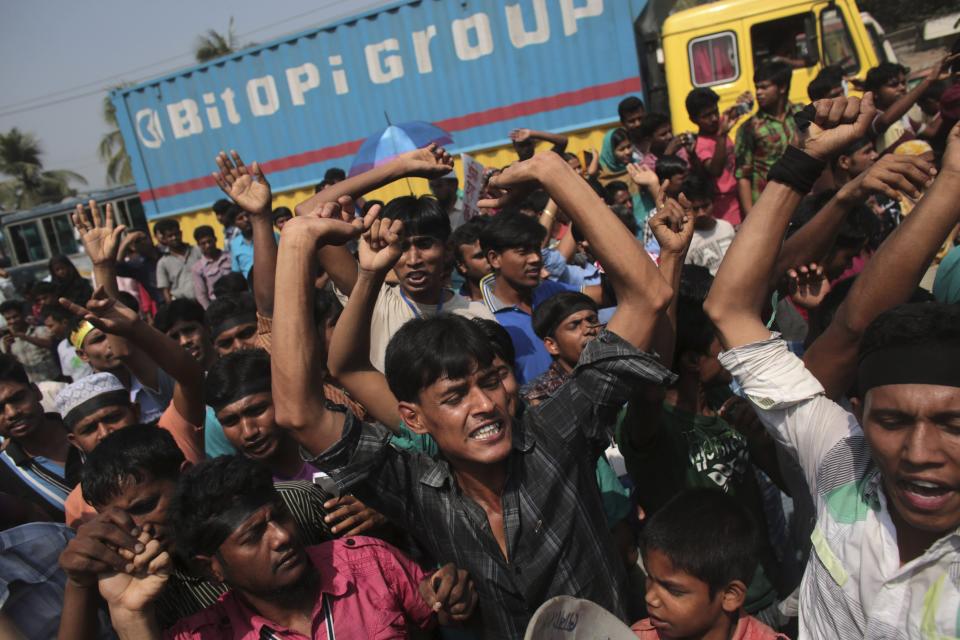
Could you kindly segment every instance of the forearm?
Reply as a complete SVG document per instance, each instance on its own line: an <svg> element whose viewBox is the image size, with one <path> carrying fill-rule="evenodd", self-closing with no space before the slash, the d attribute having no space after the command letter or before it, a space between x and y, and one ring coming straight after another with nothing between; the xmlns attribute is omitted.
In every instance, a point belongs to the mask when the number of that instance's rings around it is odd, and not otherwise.
<svg viewBox="0 0 960 640"><path fill-rule="evenodd" d="M207 289L207 285L205 279L198 274L194 273L193 275L194 289L196 300L205 309L210 305L210 298Z"/></svg>
<svg viewBox="0 0 960 640"><path fill-rule="evenodd" d="M119 289L117 281L116 267L114 261L103 263L98 263L93 265L93 272L95 281L99 286L103 286L107 294L111 297L116 298L119 293Z"/></svg>
<svg viewBox="0 0 960 640"><path fill-rule="evenodd" d="M361 174L346 179L336 184L330 186L315 194L295 207L295 212L297 216L310 214L321 207L326 202L336 202L341 196L349 196L355 199L371 191L384 186L404 176L402 159L395 159Z"/></svg>
<svg viewBox="0 0 960 640"><path fill-rule="evenodd" d="M915 86L914 88L906 93L898 99L887 109L877 114L872 126L873 131L876 135L880 135L891 125L902 117L910 110L920 97L931 85L937 78L936 73L933 73Z"/></svg>
<svg viewBox="0 0 960 640"><path fill-rule="evenodd" d="M117 607L110 607L110 615L112 624L120 640L161 640L161 632L155 615L150 611L131 611Z"/></svg>
<svg viewBox="0 0 960 640"><path fill-rule="evenodd" d="M723 172L727 157L727 140L726 136L722 136L717 141L713 155L706 167L709 173L714 177L719 177Z"/></svg>
<svg viewBox="0 0 960 640"><path fill-rule="evenodd" d="M546 141L552 143L556 152L561 153L565 151L568 144L568 137L564 135L542 131L530 131L530 137L532 138Z"/></svg>
<svg viewBox="0 0 960 640"><path fill-rule="evenodd" d="M63 602L58 633L58 640L83 640L98 638L98 608L100 599L97 587L81 587L68 578L65 585Z"/></svg>
<svg viewBox="0 0 960 640"><path fill-rule="evenodd" d="M744 219L753 207L752 184L750 179L742 178L737 180L737 193L742 215Z"/></svg>
<svg viewBox="0 0 960 640"><path fill-rule="evenodd" d="M799 192L779 182L770 182L764 190L749 216L744 222L721 264L704 307L716 326L723 345L727 349L763 338L765 328L760 318L767 299L769 281L789 220L802 197Z"/></svg>
<svg viewBox="0 0 960 640"><path fill-rule="evenodd" d="M173 298L169 287L162 287L161 290L164 300L168 304L172 302Z"/></svg>
<svg viewBox="0 0 960 640"><path fill-rule="evenodd" d="M53 339L48 339L31 336L24 334L19 337L25 341L42 348L51 349L55 344Z"/></svg>
<svg viewBox="0 0 960 640"><path fill-rule="evenodd" d="M184 349L171 338L144 322L139 320L134 326L129 338L132 344L145 355L154 366L160 368L176 381L176 385L173 400L178 411L187 422L196 425L202 424L205 412L205 406L202 392L203 384L203 370L201 365Z"/></svg>
<svg viewBox="0 0 960 640"><path fill-rule="evenodd" d="M668 283L674 293L665 311L658 316L653 336L652 347L660 357L661 363L668 367L672 366L676 338L678 293L685 255L672 252L665 252L661 254L660 272L663 280Z"/></svg>
<svg viewBox="0 0 960 640"><path fill-rule="evenodd" d="M848 213L856 203L847 199L842 193L838 193L808 222L802 226L789 238L784 242L777 258L775 267L769 275L767 295L775 289L784 273L789 269L812 262L820 262L829 252Z"/></svg>
<svg viewBox="0 0 960 640"><path fill-rule="evenodd" d="M257 311L265 317L273 317L275 277L278 249L270 215L260 214L253 218L254 263L252 269L254 281L253 290Z"/></svg>

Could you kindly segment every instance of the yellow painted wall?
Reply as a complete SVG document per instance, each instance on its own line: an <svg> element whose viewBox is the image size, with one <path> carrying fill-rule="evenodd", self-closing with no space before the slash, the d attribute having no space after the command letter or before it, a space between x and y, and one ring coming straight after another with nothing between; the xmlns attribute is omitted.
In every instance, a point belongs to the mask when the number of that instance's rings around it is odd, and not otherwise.
<svg viewBox="0 0 960 640"><path fill-rule="evenodd" d="M430 193L426 179L412 178L393 183L364 195L367 200L375 199L387 202L396 197L409 194L420 195ZM599 154L604 134L618 123L612 123L607 126L567 133L569 140L568 151L577 154L583 161L583 152L588 150ZM222 246L223 241L222 230L210 208L177 216L186 242L193 244L193 232L196 227L206 225L213 227ZM507 145L479 151L470 154L479 162L488 167L504 167L517 159L512 146ZM313 188L288 191L274 194L273 208L284 206L294 210L295 206L313 195ZM462 183L462 166L458 155L455 162L455 170ZM550 149L549 144L541 143L536 150L543 151Z"/></svg>

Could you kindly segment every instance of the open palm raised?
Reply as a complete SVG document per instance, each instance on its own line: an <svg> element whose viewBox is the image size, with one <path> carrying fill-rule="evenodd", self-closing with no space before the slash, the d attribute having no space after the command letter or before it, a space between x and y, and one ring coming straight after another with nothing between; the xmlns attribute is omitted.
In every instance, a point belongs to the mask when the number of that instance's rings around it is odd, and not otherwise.
<svg viewBox="0 0 960 640"><path fill-rule="evenodd" d="M218 154L215 160L219 170L212 175L217 184L226 195L245 211L253 215L271 215L272 193L269 183L265 177L259 163L255 162L248 166L245 165L237 152L232 150L229 157L223 150Z"/></svg>

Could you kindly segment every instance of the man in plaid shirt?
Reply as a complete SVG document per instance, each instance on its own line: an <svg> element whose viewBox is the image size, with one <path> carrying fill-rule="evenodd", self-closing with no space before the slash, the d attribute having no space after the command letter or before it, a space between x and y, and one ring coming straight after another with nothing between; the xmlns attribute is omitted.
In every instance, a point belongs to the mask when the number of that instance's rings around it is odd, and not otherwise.
<svg viewBox="0 0 960 640"><path fill-rule="evenodd" d="M596 459L609 442L608 430L621 406L647 384L663 384L674 376L647 350L653 346L658 320L672 297L670 287L630 233L610 233L621 224L590 188L557 154L539 154L512 166L491 182L515 198L520 186L539 182L589 239L617 294L618 309L605 330L587 346L569 384L536 408L515 407L493 364L493 352L485 335L469 320L448 316L411 321L394 336L386 353L386 375L408 429L435 438L441 454L434 458L389 446L391 432L381 425L370 425L327 409L316 385L323 359L312 356L318 344L312 314L317 247L358 236L360 228L339 218L337 204L327 204L322 215L297 217L286 225L279 248L277 283L286 290L277 295L273 349L273 389L277 423L291 429L316 466L329 472L329 489L349 490L413 533L438 562L454 562L469 572L478 589L486 638L521 638L530 617L543 601L560 594L591 599L626 620L626 575L607 529L595 476ZM360 273L341 323L350 322L351 308L373 303L387 271L402 251L416 251L416 245L404 241L400 223L377 219L374 210L363 223L367 230L360 244ZM480 204L500 207L501 201Z"/></svg>

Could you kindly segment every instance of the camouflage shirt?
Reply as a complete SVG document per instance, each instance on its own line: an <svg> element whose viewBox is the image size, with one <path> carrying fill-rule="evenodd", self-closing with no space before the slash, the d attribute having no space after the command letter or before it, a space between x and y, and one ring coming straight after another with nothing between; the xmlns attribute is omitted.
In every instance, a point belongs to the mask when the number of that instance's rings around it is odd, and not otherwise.
<svg viewBox="0 0 960 640"><path fill-rule="evenodd" d="M752 199L755 203L767 182L768 172L784 153L789 145L799 141L799 132L793 117L802 109L801 105L788 103L785 110L783 122L761 110L746 120L737 132L735 146L736 163L735 178L740 179L750 179L752 187Z"/></svg>

